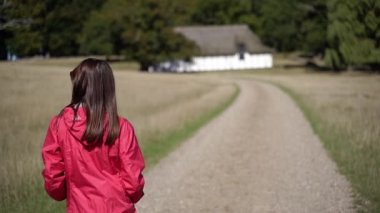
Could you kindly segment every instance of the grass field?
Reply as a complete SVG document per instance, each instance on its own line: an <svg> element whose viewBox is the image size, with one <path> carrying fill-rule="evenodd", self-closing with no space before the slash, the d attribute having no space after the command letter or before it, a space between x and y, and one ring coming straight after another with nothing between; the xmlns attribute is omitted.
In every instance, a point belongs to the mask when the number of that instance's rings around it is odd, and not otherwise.
<svg viewBox="0 0 380 213"><path fill-rule="evenodd" d="M336 162L341 173L345 175L352 184L355 194L356 206L359 212L380 212L380 91L380 75L366 74L355 72L351 72L339 74L329 73L319 73L306 70L302 68L294 69L288 69L276 68L272 70L254 71L244 71L238 72L238 76L243 76L261 81L270 82L278 86L290 95L299 105L310 122L315 132L323 142L325 147L329 154ZM223 76L236 75L236 73L224 73Z"/></svg>
<svg viewBox="0 0 380 213"><path fill-rule="evenodd" d="M0 63L0 92L1 98L0 112L3 116L0 122L0 192L0 212L63 212L65 205L63 201L58 205L49 198L44 191L41 174L42 164L40 152L50 118L70 102L71 88L69 73L81 59L73 58L72 59L36 60L31 60L15 63ZM228 81L211 77L192 75L175 75L142 73L135 71L128 71L128 69L134 69L135 65L127 63L110 64L115 70L118 105L119 113L130 120L134 125L147 162L149 167L197 129L228 106L236 96L238 91L235 85Z"/></svg>
<svg viewBox="0 0 380 213"><path fill-rule="evenodd" d="M115 71L119 112L134 124L149 166L156 162L185 138L210 119L215 116L230 104L239 92L231 81L231 77L248 78L273 83L292 96L299 105L322 141L331 158L335 160L341 173L347 177L353 186L357 209L364 212L380 212L380 76L351 72L339 74L309 72L302 68L285 69L280 67L271 70L212 73L197 75L173 75L140 73L132 70L136 68L136 64L124 63L111 64ZM0 111L4 117L0 120L1 141L0 146L0 212L43 212L64 211L64 203L58 205L48 198L42 187L40 150L50 117L58 112L70 99L70 84L68 73L81 59L75 58L67 60L50 60L46 61L32 60L19 63L0 63L0 88L1 100Z"/></svg>

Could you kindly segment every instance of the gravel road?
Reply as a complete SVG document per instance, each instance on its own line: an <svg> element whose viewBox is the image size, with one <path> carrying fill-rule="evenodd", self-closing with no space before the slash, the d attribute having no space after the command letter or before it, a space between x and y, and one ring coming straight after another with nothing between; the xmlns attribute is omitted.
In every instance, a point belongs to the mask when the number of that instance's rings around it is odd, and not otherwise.
<svg viewBox="0 0 380 213"><path fill-rule="evenodd" d="M313 131L300 110L290 98L279 89L271 85L250 80L236 80L242 91L235 102L222 114L200 130L191 138L186 141L178 148L145 174L146 180L145 196L136 207L140 213L150 213L215 212L240 212L244 213L257 212L319 212L354 212L352 196L350 185L344 177L338 173L335 163L328 157L320 141Z"/></svg>

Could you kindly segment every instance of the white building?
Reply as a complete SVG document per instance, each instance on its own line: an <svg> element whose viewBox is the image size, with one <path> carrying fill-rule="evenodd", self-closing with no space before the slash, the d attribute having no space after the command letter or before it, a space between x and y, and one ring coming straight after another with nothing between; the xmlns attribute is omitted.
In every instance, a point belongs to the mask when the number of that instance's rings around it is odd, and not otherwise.
<svg viewBox="0 0 380 213"><path fill-rule="evenodd" d="M273 61L272 54L273 50L263 45L260 40L255 34L251 32L247 25L223 25L219 26L187 26L174 28L174 31L182 35L196 44L200 51L200 55L193 57L190 62L179 60L164 62L155 67L155 70L179 72L188 72L228 70L258 69L269 68L273 67Z"/></svg>

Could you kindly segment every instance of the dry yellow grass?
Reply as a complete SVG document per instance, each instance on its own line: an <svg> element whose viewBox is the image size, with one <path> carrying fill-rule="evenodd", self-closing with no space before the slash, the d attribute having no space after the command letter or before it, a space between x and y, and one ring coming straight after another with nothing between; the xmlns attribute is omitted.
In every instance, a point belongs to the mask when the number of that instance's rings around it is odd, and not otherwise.
<svg viewBox="0 0 380 213"><path fill-rule="evenodd" d="M32 60L19 63L0 63L0 93L1 99L0 112L2 116L0 123L0 187L1 193L0 200L0 209L10 212L41 211L49 212L63 209L62 206L53 205L43 191L41 171L42 165L40 151L45 135L47 126L51 117L59 112L70 101L71 89L69 73L81 59L75 59L50 61ZM148 145L158 138L175 131L184 125L215 109L233 95L236 89L231 83L219 79L195 75L175 75L142 73L134 71L116 70L130 65L117 64L115 73L119 113L130 120L134 125L142 146Z"/></svg>
<svg viewBox="0 0 380 213"><path fill-rule="evenodd" d="M210 110L232 95L234 89L230 83L221 81L217 81L207 78L203 78L199 76L150 74L146 73L129 73L126 75L120 75L124 73L118 73L117 85L125 84L125 87L119 86L117 92L119 100L125 99L126 101L119 101L119 108L120 112L128 117L136 126L137 131L146 134L138 134L144 138L174 129L192 119L201 112Z"/></svg>
<svg viewBox="0 0 380 213"><path fill-rule="evenodd" d="M275 70L217 73L216 75L225 77L236 76L272 82L281 86L296 98L331 156L337 163L341 172L346 175L359 195L358 206L364 205L368 211L380 211L380 142L380 76L354 73L338 74L316 73L306 72L302 69L288 70L277 68ZM0 211L5 209L11 212L30 211L30 210L50 212L64 209L52 204L43 192L40 173L41 167L40 150L50 117L58 112L70 99L70 83L68 73L81 59L75 58L65 61L64 59L47 61L33 60L20 63L0 63L0 88L1 100L0 111L3 116L0 122L0 191ZM234 92L234 86L223 78L215 78L215 73L203 75L171 75L140 73L133 71L128 72L124 70L136 65L119 63L112 65L117 71L115 72L119 112L133 122L142 145L152 142L156 138L180 128L188 122L215 108L231 96Z"/></svg>

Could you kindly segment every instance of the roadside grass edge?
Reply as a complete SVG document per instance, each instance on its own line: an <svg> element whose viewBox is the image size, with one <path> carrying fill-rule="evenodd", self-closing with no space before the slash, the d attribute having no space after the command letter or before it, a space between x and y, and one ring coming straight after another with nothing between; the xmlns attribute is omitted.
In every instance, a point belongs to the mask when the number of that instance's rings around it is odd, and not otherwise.
<svg viewBox="0 0 380 213"><path fill-rule="evenodd" d="M231 96L227 98L227 100L212 110L208 112L202 113L198 118L187 123L182 127L178 129L167 134L157 138L152 141L141 147L148 169L152 167L157 164L160 160L186 140L196 133L199 129L208 123L219 115L227 109L236 99L240 93L240 89L238 85L234 83L235 90Z"/></svg>
<svg viewBox="0 0 380 213"><path fill-rule="evenodd" d="M332 130L325 125L323 121L312 108L304 99L301 95L297 94L296 92L280 83L264 80L254 79L256 80L273 85L281 90L291 97L301 110L311 126L314 132L320 139L330 158L333 159L337 166L339 173L343 174L347 178L351 185L353 189L352 195L354 199L354 209L358 212L380 212L380 208L376 202L371 202L371 195L363 189L365 184L364 181L366 180L361 180L349 166L350 162L345 162L345 158L341 156L345 154L344 152L349 153L353 153L355 151L350 147L345 146L345 151L340 151L345 141L350 140L348 135L341 131L337 129ZM353 158L352 161L356 161Z"/></svg>

